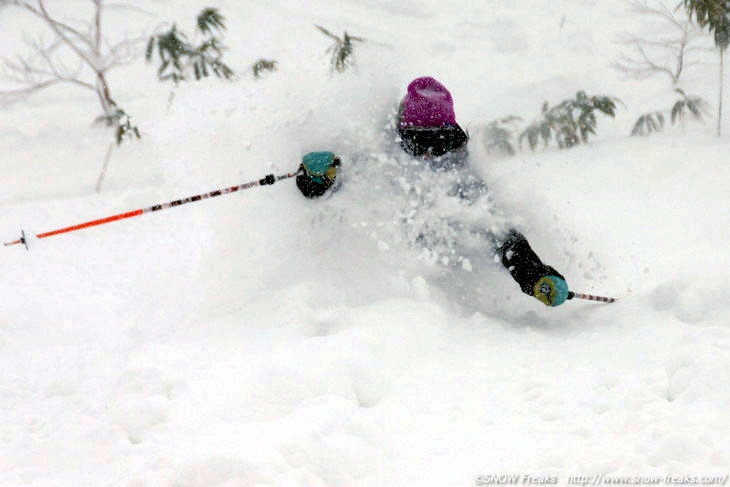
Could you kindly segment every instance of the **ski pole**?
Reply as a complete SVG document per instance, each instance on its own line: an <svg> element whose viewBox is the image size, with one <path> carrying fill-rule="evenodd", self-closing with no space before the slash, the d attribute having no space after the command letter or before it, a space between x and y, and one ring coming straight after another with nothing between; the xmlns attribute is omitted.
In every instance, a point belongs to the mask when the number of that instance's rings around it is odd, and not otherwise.
<svg viewBox="0 0 730 487"><path fill-rule="evenodd" d="M579 293L569 292L567 299L572 299L576 298L581 299L596 301L607 303L612 303L616 301L616 298L605 297Z"/></svg>
<svg viewBox="0 0 730 487"><path fill-rule="evenodd" d="M271 185L278 181L298 176L298 172L277 176L270 174L259 180L239 185L213 191L148 207L114 215L43 233L35 236L40 239L108 223L119 220L135 217L144 214L175 207L194 202L260 186ZM25 245L27 250L27 241L24 231L19 239L11 242L4 243L5 247L20 244Z"/></svg>

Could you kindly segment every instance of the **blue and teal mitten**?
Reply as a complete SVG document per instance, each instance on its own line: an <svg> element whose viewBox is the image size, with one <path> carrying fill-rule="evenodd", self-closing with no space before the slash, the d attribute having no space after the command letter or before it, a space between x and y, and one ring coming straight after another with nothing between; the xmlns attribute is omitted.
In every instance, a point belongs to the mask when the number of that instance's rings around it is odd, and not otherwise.
<svg viewBox="0 0 730 487"><path fill-rule="evenodd" d="M547 306L558 306L562 304L568 299L569 291L567 283L564 278L554 275L546 275L539 279L535 284L533 288L533 296Z"/></svg>
<svg viewBox="0 0 730 487"><path fill-rule="evenodd" d="M297 186L304 196L310 198L320 197L335 184L341 162L339 158L334 153L327 151L311 152L303 157L300 167L300 173L296 179Z"/></svg>

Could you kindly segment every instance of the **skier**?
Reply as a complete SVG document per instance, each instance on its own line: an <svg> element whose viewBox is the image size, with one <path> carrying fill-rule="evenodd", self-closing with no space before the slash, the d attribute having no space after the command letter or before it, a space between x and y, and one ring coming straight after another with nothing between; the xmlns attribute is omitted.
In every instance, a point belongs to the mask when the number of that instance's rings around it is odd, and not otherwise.
<svg viewBox="0 0 730 487"><path fill-rule="evenodd" d="M430 77L422 77L414 80L408 85L407 93L401 103L397 118L396 141L407 154L421 161L433 171L455 174L455 183L450 194L471 203L486 195L487 189L485 182L468 166L468 136L456 121L451 94L441 83ZM532 249L524 235L515 229L511 228L496 235L493 231L485 230L479 232L486 238L504 266L519 285L522 291L549 306L559 306L567 300L569 291L564 277L552 267L543 263ZM303 195L309 198L317 198L336 188L337 174L341 160L331 152L313 152L304 156L296 182Z"/></svg>

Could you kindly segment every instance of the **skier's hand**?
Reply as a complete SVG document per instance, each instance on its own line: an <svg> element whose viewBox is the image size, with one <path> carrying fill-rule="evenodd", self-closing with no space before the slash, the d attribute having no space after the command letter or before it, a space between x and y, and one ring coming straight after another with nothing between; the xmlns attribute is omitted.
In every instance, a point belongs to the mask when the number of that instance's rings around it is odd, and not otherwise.
<svg viewBox="0 0 730 487"><path fill-rule="evenodd" d="M562 304L567 300L569 292L567 282L561 277L554 275L546 275L539 279L533 288L533 296L547 306L558 306Z"/></svg>
<svg viewBox="0 0 730 487"><path fill-rule="evenodd" d="M340 164L340 159L331 152L325 151L323 152L311 152L305 155L302 160L302 167L304 172L309 176L313 178L325 178L334 181L337 174L337 169Z"/></svg>
<svg viewBox="0 0 730 487"><path fill-rule="evenodd" d="M321 196L335 183L340 165L340 159L331 152L310 152L303 157L300 169L300 174L297 178L297 185L301 192L307 197L312 198Z"/></svg>

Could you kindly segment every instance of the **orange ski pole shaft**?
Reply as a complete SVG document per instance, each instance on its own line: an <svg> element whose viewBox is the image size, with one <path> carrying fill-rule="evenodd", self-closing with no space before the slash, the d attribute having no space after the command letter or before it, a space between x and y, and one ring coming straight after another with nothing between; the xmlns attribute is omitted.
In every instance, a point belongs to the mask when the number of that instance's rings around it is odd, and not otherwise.
<svg viewBox="0 0 730 487"><path fill-rule="evenodd" d="M280 176L268 175L259 180L239 185L221 189L189 197L147 207L98 219L42 233L35 235L40 239L71 232L108 223L170 208L243 190L259 186L271 185L278 181L296 176L300 172L296 172ZM20 239L3 244L9 246L21 244L27 245L24 233Z"/></svg>

